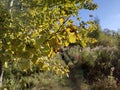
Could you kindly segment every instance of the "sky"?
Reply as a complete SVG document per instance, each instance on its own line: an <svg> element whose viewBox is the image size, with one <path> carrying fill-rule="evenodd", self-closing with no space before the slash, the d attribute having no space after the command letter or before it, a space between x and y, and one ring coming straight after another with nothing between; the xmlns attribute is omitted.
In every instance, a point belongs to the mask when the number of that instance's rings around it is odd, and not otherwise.
<svg viewBox="0 0 120 90"><path fill-rule="evenodd" d="M93 0L94 2L98 4L98 9L93 11L92 10L88 11L90 10L80 10L79 12L79 16L83 18L81 19L85 21L89 20L90 20L90 19L89 15L91 14L95 17L99 18L100 22L100 25L102 29L109 28L107 29L118 31L116 30L120 29L120 0ZM76 22L74 23L78 24L78 22Z"/></svg>

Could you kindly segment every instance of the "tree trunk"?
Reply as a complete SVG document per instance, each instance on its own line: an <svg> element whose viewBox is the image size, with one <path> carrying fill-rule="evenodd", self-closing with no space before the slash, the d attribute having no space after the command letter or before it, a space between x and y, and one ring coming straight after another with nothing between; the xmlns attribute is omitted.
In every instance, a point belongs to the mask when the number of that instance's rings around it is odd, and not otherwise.
<svg viewBox="0 0 120 90"><path fill-rule="evenodd" d="M11 15L12 12L12 9L14 0L9 0L8 8Z"/></svg>
<svg viewBox="0 0 120 90"><path fill-rule="evenodd" d="M2 61L0 61L0 87L2 87L2 83L3 75L4 69L3 71Z"/></svg>

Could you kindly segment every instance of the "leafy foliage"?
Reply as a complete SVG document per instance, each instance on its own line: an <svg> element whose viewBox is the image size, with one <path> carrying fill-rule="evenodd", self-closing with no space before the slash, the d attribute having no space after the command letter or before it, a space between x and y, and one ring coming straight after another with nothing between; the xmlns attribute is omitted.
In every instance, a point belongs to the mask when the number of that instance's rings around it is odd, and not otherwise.
<svg viewBox="0 0 120 90"><path fill-rule="evenodd" d="M1 0L1 5L3 5L3 8L7 8L3 10L1 6L0 9L1 17L0 15L1 20L0 33L1 41L0 39L1 52L1 56L3 63L6 63L10 61L16 62L17 61L22 70L26 72L28 69L32 70L34 66L39 66L40 70L48 70L52 68L48 68L51 66L50 63L55 61L49 60L50 57L54 56L54 53L62 46L68 46L70 42L71 43L75 43L80 41L80 44L84 46L89 42L93 41L96 41L91 38L87 37L88 33L93 31L96 25L95 24L91 22L86 22L90 25L83 29L72 25L70 20L68 19L73 15L77 15L79 10L83 8L95 10L94 9L98 6L95 4L90 0L80 0L82 1L76 0L43 0L15 0L17 1L11 0L9 2L6 0L3 3ZM59 71L62 67L57 67L56 68L57 64L55 70ZM68 31L68 27L70 27L70 31ZM71 31L71 29L72 27L74 31ZM53 67L52 70L54 70Z"/></svg>

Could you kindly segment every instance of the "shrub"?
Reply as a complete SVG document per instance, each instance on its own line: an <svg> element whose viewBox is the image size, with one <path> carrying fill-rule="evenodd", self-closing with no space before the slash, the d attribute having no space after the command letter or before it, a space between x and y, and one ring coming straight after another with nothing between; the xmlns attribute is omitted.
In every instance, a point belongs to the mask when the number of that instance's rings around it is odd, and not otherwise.
<svg viewBox="0 0 120 90"><path fill-rule="evenodd" d="M62 54L64 58L63 57L63 61L67 62L66 64L69 66L70 72L69 74L72 81L73 81L77 84L75 85L79 85L78 83L81 78L84 82L85 81L90 84L90 83L93 84L95 82L99 82L99 80L103 80L104 82L104 78L105 80L106 81L108 78L107 77L109 77L111 72L111 68L115 68L114 69L112 77L116 79L115 80L119 78L119 75L118 75L120 71L120 68L118 64L120 55L119 54L118 55L119 51L116 47L110 47L98 46L94 48L91 49L90 47L84 48L80 48L80 46L74 46L70 47L69 46L66 50L65 48L65 53L63 50ZM118 80L119 82L120 80L120 79ZM116 80L115 82L117 82ZM105 78L107 78L107 79L106 79Z"/></svg>

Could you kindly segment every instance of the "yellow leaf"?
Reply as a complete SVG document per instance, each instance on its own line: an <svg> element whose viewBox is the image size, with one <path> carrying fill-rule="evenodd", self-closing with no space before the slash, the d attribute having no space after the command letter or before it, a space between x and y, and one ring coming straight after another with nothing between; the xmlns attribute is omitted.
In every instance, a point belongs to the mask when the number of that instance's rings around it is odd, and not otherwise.
<svg viewBox="0 0 120 90"><path fill-rule="evenodd" d="M35 63L35 65L38 65L39 63L39 59L37 59Z"/></svg>
<svg viewBox="0 0 120 90"><path fill-rule="evenodd" d="M69 44L69 42L67 40L64 44L66 45L64 46L68 46Z"/></svg>
<svg viewBox="0 0 120 90"><path fill-rule="evenodd" d="M8 66L8 62L5 62L4 64L4 68L7 68Z"/></svg>
<svg viewBox="0 0 120 90"><path fill-rule="evenodd" d="M52 48L50 52L48 55L48 57L51 57L54 53Z"/></svg>
<svg viewBox="0 0 120 90"><path fill-rule="evenodd" d="M71 29L70 28L66 28L66 31L69 32L70 32Z"/></svg>
<svg viewBox="0 0 120 90"><path fill-rule="evenodd" d="M71 34L69 34L69 42L71 43L75 43L76 41L76 36Z"/></svg>
<svg viewBox="0 0 120 90"><path fill-rule="evenodd" d="M86 43L83 41L81 41L82 46L85 47L86 47Z"/></svg>
<svg viewBox="0 0 120 90"><path fill-rule="evenodd" d="M61 24L62 23L64 22L64 18L60 18L59 20Z"/></svg>
<svg viewBox="0 0 120 90"><path fill-rule="evenodd" d="M77 30L77 26L75 26L71 27L75 30Z"/></svg>

